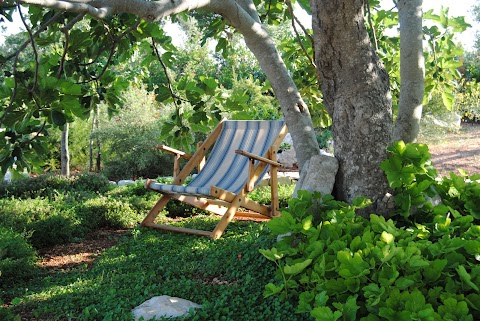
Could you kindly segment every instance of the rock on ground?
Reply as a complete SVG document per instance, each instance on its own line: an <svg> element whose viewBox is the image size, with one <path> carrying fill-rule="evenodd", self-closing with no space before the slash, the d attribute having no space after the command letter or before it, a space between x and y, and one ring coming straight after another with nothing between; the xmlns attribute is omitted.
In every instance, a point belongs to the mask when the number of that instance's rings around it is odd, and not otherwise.
<svg viewBox="0 0 480 321"><path fill-rule="evenodd" d="M298 190L302 190L317 191L323 194L331 194L332 192L335 181L335 177L338 170L338 161L335 157L324 155L315 155L305 163L303 168L300 174L300 178L296 186L293 197L297 197Z"/></svg>
<svg viewBox="0 0 480 321"><path fill-rule="evenodd" d="M145 321L155 318L166 317L179 317L188 314L190 309L200 308L202 306L187 300L180 298L163 295L154 297L146 301L132 310L132 314L133 314L136 321L143 317Z"/></svg>

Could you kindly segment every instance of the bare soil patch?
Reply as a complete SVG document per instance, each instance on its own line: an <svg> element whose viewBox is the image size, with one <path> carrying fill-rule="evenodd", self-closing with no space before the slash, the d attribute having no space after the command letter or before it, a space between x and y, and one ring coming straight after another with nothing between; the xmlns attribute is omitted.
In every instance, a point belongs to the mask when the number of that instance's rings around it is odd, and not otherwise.
<svg viewBox="0 0 480 321"><path fill-rule="evenodd" d="M111 229L102 229L100 230L89 233L82 242L59 245L39 250L39 255L41 258L38 265L48 273L64 272L74 269L79 266L86 266L90 268L96 258L106 249L111 247L117 243L120 238L129 231L124 229L119 230Z"/></svg>
<svg viewBox="0 0 480 321"><path fill-rule="evenodd" d="M458 169L464 169L469 175L480 174L480 125L468 124L462 127L459 133L451 133L439 140L428 144L432 157L433 166L438 170L440 176L446 176L451 172L459 174Z"/></svg>

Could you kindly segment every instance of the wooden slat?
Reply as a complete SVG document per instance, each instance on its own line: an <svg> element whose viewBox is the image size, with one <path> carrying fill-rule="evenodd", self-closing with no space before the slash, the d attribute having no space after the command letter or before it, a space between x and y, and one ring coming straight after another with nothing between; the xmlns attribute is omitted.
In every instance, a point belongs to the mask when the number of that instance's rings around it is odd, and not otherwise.
<svg viewBox="0 0 480 321"><path fill-rule="evenodd" d="M240 205L239 206L243 207L266 216L270 216L271 211L269 207L244 197ZM231 204L237 195L233 193L220 188L214 186L211 189L211 196L225 201ZM241 190L244 191L244 189Z"/></svg>
<svg viewBox="0 0 480 321"><path fill-rule="evenodd" d="M210 237L212 237L213 233L209 231L192 229L179 227L168 225L150 223L142 226L145 226L151 228L159 229L174 232L181 233L185 233L195 235Z"/></svg>
<svg viewBox="0 0 480 321"><path fill-rule="evenodd" d="M222 217L220 221L215 228L212 233L212 237L214 240L220 238L226 228L231 221L244 200L246 192L243 188L235 197L231 203L231 205Z"/></svg>
<svg viewBox="0 0 480 321"><path fill-rule="evenodd" d="M203 168L206 162L205 154L202 159L199 162L197 166L197 169L199 173ZM197 150L200 149L203 143L203 141L201 141L197 143Z"/></svg>
<svg viewBox="0 0 480 321"><path fill-rule="evenodd" d="M143 226L153 223L160 212L165 206L171 198L171 196L167 195L162 195L162 196L152 208L144 219L141 224ZM145 186L148 190L149 189L149 185L151 182L151 180L147 180Z"/></svg>
<svg viewBox="0 0 480 321"><path fill-rule="evenodd" d="M279 215L279 203L278 190L278 186L277 167L270 167L270 177L271 199L271 208L272 212L271 213L274 217ZM272 147L269 149L270 157L271 159L276 161L277 149Z"/></svg>
<svg viewBox="0 0 480 321"><path fill-rule="evenodd" d="M179 174L181 169L180 168L180 155L176 154L178 155L174 155L174 165L173 178L175 179L178 175Z"/></svg>
<svg viewBox="0 0 480 321"><path fill-rule="evenodd" d="M276 166L279 167L283 165L279 163L270 159L247 152L242 150L236 150L235 153L248 157L248 158L257 160L268 164L272 166Z"/></svg>
<svg viewBox="0 0 480 321"><path fill-rule="evenodd" d="M226 201L214 199L206 199L206 201L208 204L217 205L215 206L229 207L230 205L230 203Z"/></svg>
<svg viewBox="0 0 480 321"><path fill-rule="evenodd" d="M158 144L157 149L165 151L181 157L186 159L190 159L192 156L184 152L170 147L165 145L159 145Z"/></svg>
<svg viewBox="0 0 480 321"><path fill-rule="evenodd" d="M250 158L249 161L249 168L248 179L246 184L246 188L247 192L252 192L255 187L255 183L258 178L256 180L255 171L255 162L253 158Z"/></svg>
<svg viewBox="0 0 480 321"><path fill-rule="evenodd" d="M175 195L171 195L171 197L185 203L187 203L198 208L208 211L217 215L222 215L226 212L227 208L223 206L221 207L215 204L211 204L207 202L207 199L203 198L198 198L193 196L177 195L173 194Z"/></svg>
<svg viewBox="0 0 480 321"><path fill-rule="evenodd" d="M239 217L250 218L259 219L270 220L271 218L270 216L266 216L258 213L252 212L238 211L235 213L235 217Z"/></svg>

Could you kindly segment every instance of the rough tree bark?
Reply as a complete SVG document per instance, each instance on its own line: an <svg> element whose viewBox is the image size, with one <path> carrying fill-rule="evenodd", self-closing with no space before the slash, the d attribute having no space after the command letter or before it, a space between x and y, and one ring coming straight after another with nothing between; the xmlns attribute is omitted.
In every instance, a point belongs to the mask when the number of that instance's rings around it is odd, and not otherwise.
<svg viewBox="0 0 480 321"><path fill-rule="evenodd" d="M399 0L397 4L399 14L400 28L400 77L401 85L399 105L393 136L394 141L402 140L408 143L416 141L419 131L419 127L422 114L422 104L424 93L424 82L425 66L423 53L422 6L422 0Z"/></svg>
<svg viewBox="0 0 480 321"><path fill-rule="evenodd" d="M388 75L374 51L365 27L364 16L364 0L311 0L316 58L320 76L325 105L332 118L332 133L334 141L335 155L339 162L339 171L336 178L334 192L337 199L349 201L356 196L363 195L375 201L383 197L388 188L385 176L378 166L386 157L386 148L392 135L392 108Z"/></svg>

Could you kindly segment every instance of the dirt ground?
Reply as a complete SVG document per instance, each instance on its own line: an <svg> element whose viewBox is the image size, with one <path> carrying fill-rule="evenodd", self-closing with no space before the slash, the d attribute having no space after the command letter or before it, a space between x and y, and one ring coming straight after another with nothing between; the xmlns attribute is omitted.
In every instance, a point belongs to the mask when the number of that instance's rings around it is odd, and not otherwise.
<svg viewBox="0 0 480 321"><path fill-rule="evenodd" d="M459 133L453 134L449 134L437 141L429 144L429 148L432 155L432 160L434 165L442 176L446 175L452 171L458 173L457 169L462 168L470 174L480 174L480 125L465 125ZM58 271L73 269L81 265L91 265L96 257L105 249L114 245L122 235L128 234L128 230L111 230L105 229L91 234L81 243L68 244L42 250L40 254L42 258L39 265L50 273L54 273Z"/></svg>
<svg viewBox="0 0 480 321"><path fill-rule="evenodd" d="M440 176L445 176L452 172L459 174L458 169L464 169L469 175L480 174L480 125L473 125L469 124L464 126L463 126L459 133L451 133L436 142L428 144L430 152L432 155L432 161L434 166L438 171Z"/></svg>

